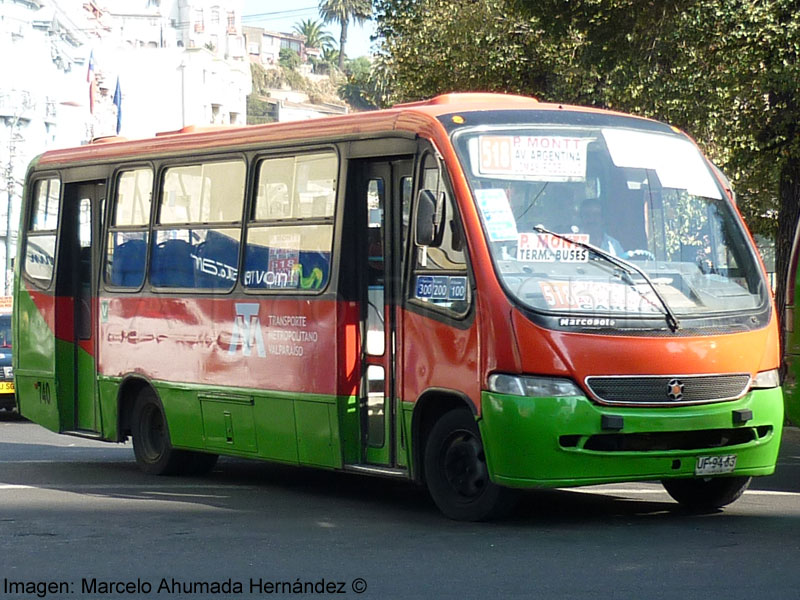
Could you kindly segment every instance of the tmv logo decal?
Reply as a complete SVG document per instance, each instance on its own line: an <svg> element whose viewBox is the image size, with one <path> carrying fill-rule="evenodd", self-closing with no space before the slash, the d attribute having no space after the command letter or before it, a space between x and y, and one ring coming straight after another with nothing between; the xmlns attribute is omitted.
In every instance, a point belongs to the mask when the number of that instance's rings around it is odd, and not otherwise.
<svg viewBox="0 0 800 600"><path fill-rule="evenodd" d="M258 357L266 357L266 351L260 321L258 314L259 305L254 303L235 303L236 314L231 342L229 349L229 354L235 354L240 341L241 343L244 356L250 356L252 347L255 343Z"/></svg>

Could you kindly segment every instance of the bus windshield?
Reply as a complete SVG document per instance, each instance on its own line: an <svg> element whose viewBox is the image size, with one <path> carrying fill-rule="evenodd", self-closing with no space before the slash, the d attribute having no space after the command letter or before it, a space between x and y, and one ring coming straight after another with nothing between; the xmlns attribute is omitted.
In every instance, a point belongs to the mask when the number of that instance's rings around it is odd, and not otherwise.
<svg viewBox="0 0 800 600"><path fill-rule="evenodd" d="M547 313L651 319L673 313L683 319L759 309L768 301L761 272L743 229L707 163L693 143L681 135L622 127L579 127L555 125L484 127L457 132L455 141L483 223L498 276L509 295L524 306Z"/></svg>

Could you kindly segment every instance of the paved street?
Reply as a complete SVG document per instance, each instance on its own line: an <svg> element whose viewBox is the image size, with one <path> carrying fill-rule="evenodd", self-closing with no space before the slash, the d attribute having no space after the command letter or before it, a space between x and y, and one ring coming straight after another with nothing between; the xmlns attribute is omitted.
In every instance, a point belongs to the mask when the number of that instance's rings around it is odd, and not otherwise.
<svg viewBox="0 0 800 600"><path fill-rule="evenodd" d="M300 589L364 598L727 598L800 598L800 430L787 428L777 475L759 480L735 505L713 515L684 514L657 484L628 484L568 490L539 491L526 494L522 507L507 521L484 524L455 523L441 517L423 490L401 482L226 459L205 478L156 478L138 472L130 445L112 445L55 435L29 422L14 420L0 413L0 598L121 598L144 597L183 598L294 597Z"/></svg>

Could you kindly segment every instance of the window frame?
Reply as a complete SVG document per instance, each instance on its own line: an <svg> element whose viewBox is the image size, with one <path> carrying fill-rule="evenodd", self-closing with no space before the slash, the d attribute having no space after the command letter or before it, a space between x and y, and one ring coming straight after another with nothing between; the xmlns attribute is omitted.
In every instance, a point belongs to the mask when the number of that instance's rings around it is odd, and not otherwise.
<svg viewBox="0 0 800 600"><path fill-rule="evenodd" d="M103 255L101 271L104 289L111 291L125 293L135 293L141 291L148 282L149 273L150 247L152 240L152 226L153 214L156 201L158 168L152 160L145 162L127 163L116 166L111 174L112 185L107 202L107 209L106 226L102 238L102 251ZM109 264L109 239L116 232L147 233L144 263L144 271L142 280L137 287L114 285L107 276ZM120 178L125 173L142 169L150 169L152 176L150 205L148 218L146 223L142 225L131 225L119 226L115 225L118 206L118 194Z"/></svg>
<svg viewBox="0 0 800 600"><path fill-rule="evenodd" d="M446 163L435 147L425 144L417 155L411 199L411 209L407 243L408 258L406 266L404 301L409 308L453 325L462 327L467 326L472 322L475 311L475 283L466 232L457 199L451 181L449 170ZM463 239L464 270L462 274L466 277L468 298L466 310L457 312L451 308L420 300L416 296L416 276L425 273L435 273L435 271L419 270L418 257L419 247L416 242L416 229L417 213L419 206L417 201L420 190L424 188L426 162L430 158L435 161L439 171L440 187L446 194L453 211L453 216L449 218L445 210L445 226L450 218L455 219ZM454 270L443 269L442 273L450 274Z"/></svg>
<svg viewBox="0 0 800 600"><path fill-rule="evenodd" d="M320 296L326 293L333 282L337 260L336 256L339 207L343 200L345 178L343 174L346 164L339 146L332 144L321 146L277 149L273 152L257 154L251 158L250 194L246 217L243 223L244 231L240 261L238 284L246 295ZM251 230L256 229L262 230L291 227L328 226L331 232L327 281L319 289L309 290L299 288L269 287L254 287L246 285L244 279L248 244ZM259 179L263 163L270 160L279 160L285 158L296 158L315 154L330 154L336 159L334 190L334 203L332 215L324 217L297 217L263 220L256 220Z"/></svg>
<svg viewBox="0 0 800 600"><path fill-rule="evenodd" d="M25 279L41 291L50 291L55 284L58 256L58 250L62 217L62 204L65 185L61 173L54 171L48 171L36 174L29 182L30 190L26 208L24 233L24 252L21 271ZM55 229L48 229L36 230L32 229L34 210L37 188L40 182L58 181L59 187L57 202L57 213ZM42 285L42 280L31 275L28 270L27 252L31 238L43 237L52 235L54 239L52 272L46 285Z"/></svg>
<svg viewBox="0 0 800 600"><path fill-rule="evenodd" d="M158 163L156 173L149 230L150 234L147 251L147 272L145 278L146 283L155 293L193 293L211 295L227 295L233 293L239 283L243 254L242 250L245 224L243 218L247 214L251 192L249 174L254 161L243 151L235 151L226 153L198 154L182 157L178 160L163 160ZM206 230L239 229L239 247L236 266L237 276L228 288L172 286L155 285L152 280L153 245L160 231L183 230ZM164 198L164 184L167 172L172 169L222 162L241 162L244 166L244 181L241 213L238 221L218 221L203 223L192 222L160 224L161 209Z"/></svg>

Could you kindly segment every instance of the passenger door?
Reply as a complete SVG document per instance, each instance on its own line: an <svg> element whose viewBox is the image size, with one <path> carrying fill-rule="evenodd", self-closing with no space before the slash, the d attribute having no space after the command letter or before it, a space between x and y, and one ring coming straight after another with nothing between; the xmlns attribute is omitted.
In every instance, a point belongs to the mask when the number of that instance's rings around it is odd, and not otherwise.
<svg viewBox="0 0 800 600"><path fill-rule="evenodd" d="M397 464L396 439L399 399L397 395L399 370L396 364L396 333L399 327L400 312L398 300L400 296L402 248L402 203L411 192L413 161L405 158L389 160L364 160L351 162L351 173L357 177L356 187L359 205L363 207L360 217L363 225L357 229L365 233L359 245L362 255L359 281L362 331L360 402L362 463L392 467Z"/></svg>
<svg viewBox="0 0 800 600"><path fill-rule="evenodd" d="M96 383L96 372L97 280L99 248L97 242L100 238L100 216L105 197L105 181L95 181L65 184L61 231L56 281L56 313L61 320L72 320L71 326L67 323L57 324L57 343L63 346L56 351L56 371L65 383L71 381L74 405L72 432L84 435L99 434L102 430Z"/></svg>

